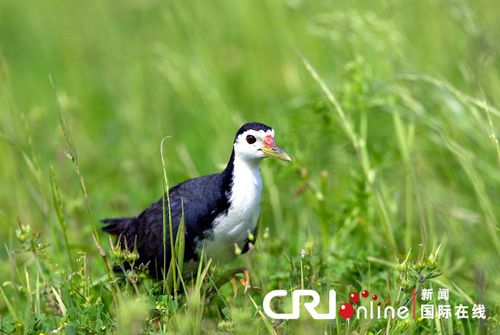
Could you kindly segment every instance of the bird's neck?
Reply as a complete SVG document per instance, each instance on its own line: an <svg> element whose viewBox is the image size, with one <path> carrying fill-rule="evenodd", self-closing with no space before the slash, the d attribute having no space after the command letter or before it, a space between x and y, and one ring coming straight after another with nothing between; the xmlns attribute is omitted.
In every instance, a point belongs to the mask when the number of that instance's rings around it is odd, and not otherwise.
<svg viewBox="0 0 500 335"><path fill-rule="evenodd" d="M235 155L233 150L233 152L226 168L223 173L227 183L228 189L231 189L231 194L234 196L246 192L250 194L256 192L259 196L262 188L262 181L260 171L260 160L246 160Z"/></svg>

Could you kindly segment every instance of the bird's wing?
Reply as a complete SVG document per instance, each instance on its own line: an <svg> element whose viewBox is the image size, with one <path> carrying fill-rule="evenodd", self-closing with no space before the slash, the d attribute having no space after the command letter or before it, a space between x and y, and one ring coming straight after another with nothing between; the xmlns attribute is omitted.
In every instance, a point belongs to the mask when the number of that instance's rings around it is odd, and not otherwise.
<svg viewBox="0 0 500 335"><path fill-rule="evenodd" d="M158 270L170 264L171 255L170 222L172 223L173 240L175 241L180 223L183 218L185 226L185 260L196 259L196 245L198 240L202 239L205 232L211 229L212 222L219 213L228 208L227 200L223 193L220 180L220 175L215 174L188 180L172 188L169 193L169 197L163 197L142 212L138 217L137 248L140 255L140 262L145 263L149 260L151 273L161 276ZM165 223L167 229L164 237L162 228ZM166 219L164 223L164 213Z"/></svg>

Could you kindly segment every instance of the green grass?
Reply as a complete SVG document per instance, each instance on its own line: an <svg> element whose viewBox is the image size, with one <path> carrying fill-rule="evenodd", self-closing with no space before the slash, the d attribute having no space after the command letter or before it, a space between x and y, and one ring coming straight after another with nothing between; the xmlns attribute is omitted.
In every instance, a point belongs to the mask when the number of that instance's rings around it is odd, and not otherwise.
<svg viewBox="0 0 500 335"><path fill-rule="evenodd" d="M0 333L12 334L64 333L69 334L246 333L310 334L379 333L499 333L500 272L499 268L500 126L500 20L497 2L491 0L355 1L170 1L148 0L120 1L5 1L0 2L0 235ZM185 282L173 274L170 283L181 290L172 297L137 268L125 279L113 277L109 268L119 260L135 258L134 252L118 252L99 228L98 218L134 215L161 196L167 180L171 186L188 178L220 171L228 159L235 130L245 121L258 121L274 126L278 143L294 157L293 165L267 160L261 165L265 183L259 235L253 251L222 267L204 262L194 282ZM262 313L263 295L273 289L312 288L324 293L335 288L338 303L347 301L350 292L367 289L396 305L405 304L415 286L429 288L449 287L451 305L485 303L488 314L487 322L453 320L354 320L349 324L340 318L328 322L302 318L277 324ZM242 265L251 270L253 283L261 289L234 297L230 285L214 288L222 272Z"/></svg>

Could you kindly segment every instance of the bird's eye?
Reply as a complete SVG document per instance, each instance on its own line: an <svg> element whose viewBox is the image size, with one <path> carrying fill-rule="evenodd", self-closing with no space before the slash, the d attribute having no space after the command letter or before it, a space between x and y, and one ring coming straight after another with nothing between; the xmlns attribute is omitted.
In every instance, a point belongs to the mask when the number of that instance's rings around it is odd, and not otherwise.
<svg viewBox="0 0 500 335"><path fill-rule="evenodd" d="M256 142L256 138L252 135L247 135L246 140L248 144L252 144Z"/></svg>

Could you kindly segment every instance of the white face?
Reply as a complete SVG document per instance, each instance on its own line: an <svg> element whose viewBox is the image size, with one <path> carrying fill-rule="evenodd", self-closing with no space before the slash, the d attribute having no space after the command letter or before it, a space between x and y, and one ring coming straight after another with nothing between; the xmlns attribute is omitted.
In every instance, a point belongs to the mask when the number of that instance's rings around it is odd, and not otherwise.
<svg viewBox="0 0 500 335"><path fill-rule="evenodd" d="M271 129L266 131L262 130L248 130L239 135L236 139L234 146L235 155L240 158L247 160L255 160L264 158L269 157L263 151L265 146L274 145L274 131L275 130Z"/></svg>

